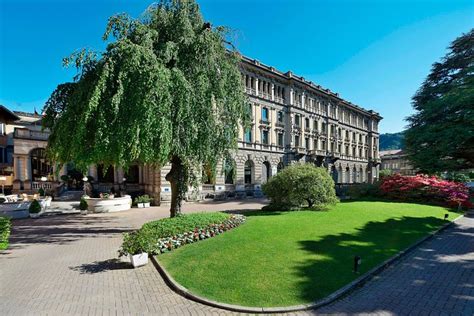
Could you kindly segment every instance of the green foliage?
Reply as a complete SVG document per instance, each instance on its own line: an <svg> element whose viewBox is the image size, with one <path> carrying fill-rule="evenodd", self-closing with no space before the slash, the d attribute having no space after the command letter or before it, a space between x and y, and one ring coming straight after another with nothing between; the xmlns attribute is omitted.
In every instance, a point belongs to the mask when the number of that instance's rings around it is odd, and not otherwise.
<svg viewBox="0 0 474 316"><path fill-rule="evenodd" d="M88 210L88 204L85 198L81 198L79 206L79 209L85 211L83 210Z"/></svg>
<svg viewBox="0 0 474 316"><path fill-rule="evenodd" d="M445 178L448 180L458 182L463 182L461 183L469 182L471 178L472 179L471 175L464 172L449 172L446 176Z"/></svg>
<svg viewBox="0 0 474 316"><path fill-rule="evenodd" d="M372 184L366 183L356 184L349 186L347 193L348 196L352 199L376 198L380 198L380 183L377 182Z"/></svg>
<svg viewBox="0 0 474 316"><path fill-rule="evenodd" d="M173 156L178 156L188 164L194 162L198 165L203 162L214 164L230 149L236 148L239 123L243 123L245 99L239 68L240 55L234 50L228 51L227 31L224 27L203 28L204 22L197 4L192 1L171 1L162 1L148 9L144 17L135 20L123 14L111 17L103 39L113 38L99 59L89 52L82 50L65 60L66 64L75 64L80 71L76 82L59 85L46 103L44 125L51 130L48 148L51 159L61 163L73 161L78 168L85 169L91 164L100 163L126 166L136 162L165 164Z"/></svg>
<svg viewBox="0 0 474 316"><path fill-rule="evenodd" d="M8 248L9 243L9 239L11 228L11 222L9 218L5 217L0 217L0 250L4 250Z"/></svg>
<svg viewBox="0 0 474 316"><path fill-rule="evenodd" d="M68 183L70 181L70 177L67 175L63 175L60 177L61 181L63 181L64 183Z"/></svg>
<svg viewBox="0 0 474 316"><path fill-rule="evenodd" d="M381 178L392 175L393 173L393 171L389 169L382 169L384 170L380 170L379 174L380 178Z"/></svg>
<svg viewBox="0 0 474 316"><path fill-rule="evenodd" d="M119 251L119 255L136 254L142 252L147 252L151 253L157 249L160 249L158 243L161 238L169 237L195 230L207 227L212 224L219 224L230 218L230 214L220 213L195 213L197 214L183 215L175 217L162 219L146 223L137 231L130 234L124 234L124 241L122 247Z"/></svg>
<svg viewBox="0 0 474 316"><path fill-rule="evenodd" d="M321 207L338 202L335 191L335 185L333 180L326 169L316 167L310 164L297 164L286 168L273 177L266 183L262 187L263 192L271 201L270 208L281 209L288 209L301 207L306 204L309 208L316 207Z"/></svg>
<svg viewBox="0 0 474 316"><path fill-rule="evenodd" d="M228 219L230 215L228 214L218 212L216 213L198 213L186 215L182 215L177 217L161 219L156 221L149 222L143 225L140 231L154 236L154 238L158 238L167 237L186 232L198 228L202 228L212 224L216 224Z"/></svg>
<svg viewBox="0 0 474 316"><path fill-rule="evenodd" d="M42 209L40 203L39 204L38 200L34 199L31 203L29 207L29 212L32 213L40 213Z"/></svg>
<svg viewBox="0 0 474 316"><path fill-rule="evenodd" d="M141 254L139 253L147 252L150 247L150 240L144 233L143 235L140 231L136 231L131 233L125 233L123 236L123 243L121 248L119 251L119 256Z"/></svg>
<svg viewBox="0 0 474 316"><path fill-rule="evenodd" d="M147 196L146 194L144 195L142 195L135 198L135 202L134 200L135 205L141 203L150 203L151 199L148 194Z"/></svg>
<svg viewBox="0 0 474 316"><path fill-rule="evenodd" d="M416 113L408 118L409 128L405 133L406 151L414 166L422 172L430 173L468 169L474 167L474 28L467 33L453 41L449 48L449 52L440 62L434 63L431 72L419 90L413 98L413 106Z"/></svg>
<svg viewBox="0 0 474 316"><path fill-rule="evenodd" d="M45 196L45 192L43 188L41 188L38 190L38 194L41 196Z"/></svg>
<svg viewBox="0 0 474 316"><path fill-rule="evenodd" d="M379 150L381 151L386 150L403 149L404 147L404 132L400 132L396 133L386 133L380 134L379 143Z"/></svg>

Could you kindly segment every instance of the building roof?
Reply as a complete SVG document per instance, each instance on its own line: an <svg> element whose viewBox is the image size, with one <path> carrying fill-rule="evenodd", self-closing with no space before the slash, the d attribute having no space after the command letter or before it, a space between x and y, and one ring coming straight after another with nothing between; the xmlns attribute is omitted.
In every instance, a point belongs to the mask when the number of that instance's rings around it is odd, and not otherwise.
<svg viewBox="0 0 474 316"><path fill-rule="evenodd" d="M293 80L301 84L322 94L337 100L343 104L355 110L363 113L368 114L380 120L382 119L382 116L378 113L372 110L366 109L342 98L339 94L334 92L329 89L325 88L310 81L301 76L298 76L291 72L292 71L283 72L271 66L266 65L255 59L242 55L242 61L248 64L270 72L284 79L289 80Z"/></svg>
<svg viewBox="0 0 474 316"><path fill-rule="evenodd" d="M380 151L379 153L380 157L384 156L393 155L399 155L403 154L403 150L401 149L395 149L393 150L388 150Z"/></svg>
<svg viewBox="0 0 474 316"><path fill-rule="evenodd" d="M7 119L12 121L16 121L20 119L20 117L13 112L9 110L9 109L2 105L0 105L0 111Z"/></svg>

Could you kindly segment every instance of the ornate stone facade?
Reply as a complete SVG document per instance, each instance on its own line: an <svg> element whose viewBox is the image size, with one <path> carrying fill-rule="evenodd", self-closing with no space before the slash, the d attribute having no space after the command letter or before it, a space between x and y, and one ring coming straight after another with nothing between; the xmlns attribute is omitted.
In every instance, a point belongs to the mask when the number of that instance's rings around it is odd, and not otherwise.
<svg viewBox="0 0 474 316"><path fill-rule="evenodd" d="M190 189L189 198L193 199L205 196L221 197L234 196L261 196L261 185L283 168L293 163L308 162L327 168L337 184L371 182L378 177L379 153L379 143L378 124L382 117L374 111L366 110L343 99L339 95L289 72L284 73L246 57L242 57L241 69L245 92L248 96L252 115L252 123L249 129L240 128L238 145L238 149L233 156L233 160L218 166L216 174L209 177L210 181L201 185L198 190ZM16 126L13 132L14 148L14 177L17 191L37 189L39 176L48 176L48 182L59 181L53 173L54 164L40 165L45 162L38 149L45 149L48 134L40 129L40 116L25 114L21 117L30 120L21 126ZM126 171L116 168L104 170L99 166L90 166L88 174L95 179L96 190L105 191L114 189L148 193L153 196L156 202L170 200L171 186L164 178L171 168L165 165L161 169L147 165L137 165ZM36 170L32 159L38 160L40 169L46 167L51 169ZM65 174L69 172L65 167L59 174Z"/></svg>

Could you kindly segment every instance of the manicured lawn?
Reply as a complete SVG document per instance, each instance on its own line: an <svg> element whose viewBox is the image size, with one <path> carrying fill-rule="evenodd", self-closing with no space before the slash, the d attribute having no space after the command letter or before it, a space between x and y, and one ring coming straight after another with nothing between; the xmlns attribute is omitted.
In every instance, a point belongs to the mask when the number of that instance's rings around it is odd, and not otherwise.
<svg viewBox="0 0 474 316"><path fill-rule="evenodd" d="M247 222L240 227L213 238L182 247L172 252L157 256L159 260L176 280L194 293L220 302L250 306L286 306L311 302L324 297L358 277L352 270L354 254L362 257L361 273L365 272L413 243L445 223L443 217L447 210L441 207L402 203L378 202L343 202L327 211L322 212L302 211L297 212L265 213L260 212L249 214ZM452 220L459 215L449 211L449 219Z"/></svg>

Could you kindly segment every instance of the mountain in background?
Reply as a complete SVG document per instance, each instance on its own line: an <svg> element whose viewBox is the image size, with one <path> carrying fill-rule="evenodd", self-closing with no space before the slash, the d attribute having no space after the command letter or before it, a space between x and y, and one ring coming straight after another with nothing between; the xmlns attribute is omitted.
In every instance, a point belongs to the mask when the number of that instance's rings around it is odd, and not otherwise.
<svg viewBox="0 0 474 316"><path fill-rule="evenodd" d="M403 132L400 132L396 133L388 133L380 134L379 143L380 151L384 150L403 149L404 146L403 141Z"/></svg>

